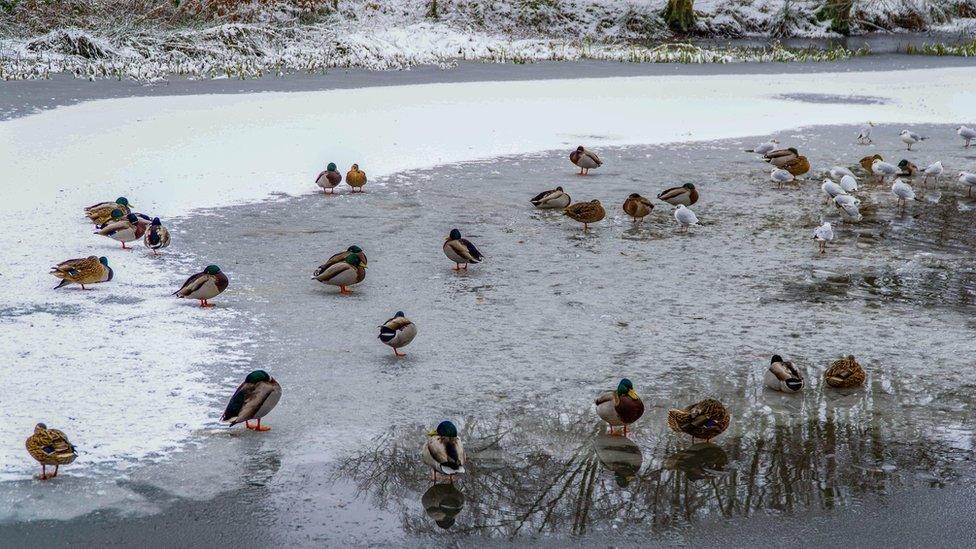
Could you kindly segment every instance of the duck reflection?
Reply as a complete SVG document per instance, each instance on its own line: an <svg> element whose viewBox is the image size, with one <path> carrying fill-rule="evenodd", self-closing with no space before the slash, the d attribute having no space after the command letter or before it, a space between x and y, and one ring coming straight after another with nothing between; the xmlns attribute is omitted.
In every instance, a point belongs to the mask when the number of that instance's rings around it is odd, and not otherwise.
<svg viewBox="0 0 976 549"><path fill-rule="evenodd" d="M464 494L453 484L434 484L421 496L421 503L426 513L440 528L449 529L455 524L455 517L462 511L464 504Z"/></svg>
<svg viewBox="0 0 976 549"><path fill-rule="evenodd" d="M612 436L605 433L597 436L593 442L593 448L600 463L609 470L613 472L618 487L627 487L636 477L640 470L643 463L643 454L637 443L624 436Z"/></svg>
<svg viewBox="0 0 976 549"><path fill-rule="evenodd" d="M686 474L688 479L693 481L713 477L716 473L721 472L728 462L728 455L722 448L715 444L706 442L702 442L680 450L670 455L664 462L664 467L671 470L680 471Z"/></svg>

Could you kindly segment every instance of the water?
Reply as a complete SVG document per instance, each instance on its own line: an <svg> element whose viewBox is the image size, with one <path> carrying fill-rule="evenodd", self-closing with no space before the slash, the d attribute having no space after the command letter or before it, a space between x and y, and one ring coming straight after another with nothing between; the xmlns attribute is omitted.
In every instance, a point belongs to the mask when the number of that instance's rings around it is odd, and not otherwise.
<svg viewBox="0 0 976 549"><path fill-rule="evenodd" d="M876 146L853 146L857 127L824 127L795 130L775 136L806 153L815 169L798 188L774 189L765 164L743 151L766 138L599 150L606 164L586 179L575 175L566 150L441 167L370 182L363 195L308 195L204 212L176 222L174 238L202 264L217 263L230 275L231 289L214 303L246 312L234 327L260 342L251 366L268 370L284 386L283 400L266 421L274 430L264 434L214 428L196 435L197 450L127 475L155 516L135 519L125 507L72 521L19 525L6 531L34 540L53 532L99 540L96 528L108 523L123 541L149 524L182 527L177 539L219 541L224 534L255 531L254 544L269 536L277 543L374 543L417 546L475 542L627 541L689 539L718 525L788 516L796 528L863 509L892 509L889 521L915 516L895 504L911 497L953 497L974 478L972 334L974 205L952 176L921 190L922 199L900 212L889 192L861 181L864 221L844 224L819 191L821 171L878 152L890 161L907 158L922 166L941 158L949 175L976 166L976 150L966 151L950 126L919 125L912 129L931 138L909 153L896 145L899 127L875 127ZM424 431L447 417L458 423L469 450L470 470L455 487L433 487L418 454ZM659 202L644 225L634 226L619 206L631 191L649 195L686 182L696 183L703 197L694 208L703 225L680 235L667 205ZM625 376L633 380L648 409L628 440L607 437L593 410L592 398ZM709 444L691 442L666 430L666 410L707 397L720 398L732 412L731 428ZM354 243L370 258L367 277L347 298L309 278L322 260ZM562 214L532 210L529 197L561 184L575 201L601 199L609 216L587 233ZM800 365L810 383L801 395L783 395L762 389L762 374L774 352ZM399 309L417 323L420 333L401 360L377 340L378 325ZM825 389L821 374L832 360L850 352L870 375L864 390ZM440 246L455 226L488 257L465 273L454 273ZM811 232L822 219L834 222L836 239L820 257ZM237 366L213 364L213 376L232 392L242 374ZM749 531L733 529L722 539L744 541ZM833 531L859 540L861 525ZM184 526L186 513L203 520ZM930 527L914 535L941 536Z"/></svg>

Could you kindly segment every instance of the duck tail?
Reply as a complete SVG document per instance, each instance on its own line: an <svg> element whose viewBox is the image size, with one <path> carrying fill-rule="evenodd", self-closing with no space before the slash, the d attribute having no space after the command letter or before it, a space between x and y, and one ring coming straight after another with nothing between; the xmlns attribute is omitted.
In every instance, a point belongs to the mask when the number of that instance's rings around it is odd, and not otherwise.
<svg viewBox="0 0 976 549"><path fill-rule="evenodd" d="M60 283L56 286L55 285L54 289L58 289L71 283L66 279L62 279Z"/></svg>

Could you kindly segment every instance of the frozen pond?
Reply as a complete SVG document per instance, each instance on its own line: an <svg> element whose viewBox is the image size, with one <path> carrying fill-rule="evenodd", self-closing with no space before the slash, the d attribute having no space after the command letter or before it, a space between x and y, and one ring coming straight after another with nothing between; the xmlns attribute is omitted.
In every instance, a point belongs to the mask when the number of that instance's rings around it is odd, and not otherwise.
<svg viewBox="0 0 976 549"><path fill-rule="evenodd" d="M765 138L599 149L606 165L585 178L578 177L564 150L417 170L369 182L363 195L308 195L199 212L173 224L183 263L219 264L231 279L231 290L214 302L241 314L216 317L224 330L258 341L251 365L213 363L210 374L230 392L249 368L265 368L284 386L284 397L267 422L275 430L262 434L215 427L196 433L196 448L162 464L136 469L114 488L87 478L77 489L98 486L106 511L70 521L8 525L3 534L14 540L133 541L143 528L178 529L173 542L249 538L253 544L377 542L418 547L490 540L669 543L720 530L728 543L745 543L749 531L732 525L756 519L767 526L787 517L791 527L769 533L768 544L826 518L883 508L889 521L913 519L912 499L938 507L974 481L973 310L976 286L972 249L976 238L976 202L950 174L976 168L976 148L966 151L950 126L916 125L911 129L932 137L908 152L896 138L901 125L874 128L875 146L853 146L857 127L807 127L774 136L806 153L815 168L798 188L774 189L765 163L742 151ZM818 190L824 170L875 153L924 165L942 159L947 176L921 190L921 199L900 212L887 188L862 183L862 222L846 224ZM425 430L446 417L456 420L468 445L470 472L455 487L432 487L417 453ZM729 430L710 444L692 444L666 430L665 410L708 396L724 401L734 416ZM680 235L667 205L659 202L643 226L632 225L619 206L631 191L649 196L686 181L695 183L703 197L694 208L703 225ZM625 376L633 380L648 409L628 440L610 439L593 411L592 398ZM309 278L318 263L351 243L363 247L370 261L366 279L347 298ZM527 199L559 184L577 201L601 199L609 215L588 233L558 213L533 210ZM763 390L762 374L774 352L793 360L805 371L810 386L798 396ZM377 325L401 309L419 326L419 335L400 360L376 339ZM823 388L822 371L844 353L856 355L870 376L863 391ZM1 488L10 515L50 515L56 493L32 494L26 481ZM445 235L457 226L488 258L459 275L440 251ZM911 531L920 544L931 543L974 517L971 498L955 523ZM834 222L836 238L822 257L810 235L821 219ZM841 520L834 532L850 537L878 528ZM226 402L214 399L214 419ZM438 509L439 525L424 509Z"/></svg>

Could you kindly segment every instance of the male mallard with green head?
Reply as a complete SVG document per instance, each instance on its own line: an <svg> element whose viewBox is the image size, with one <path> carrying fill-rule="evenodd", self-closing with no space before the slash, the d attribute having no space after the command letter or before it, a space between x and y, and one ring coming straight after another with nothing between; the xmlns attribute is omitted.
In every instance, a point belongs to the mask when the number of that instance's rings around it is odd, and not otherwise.
<svg viewBox="0 0 976 549"><path fill-rule="evenodd" d="M538 209L563 209L571 204L571 196L564 192L562 187L560 186L554 189L543 191L529 201Z"/></svg>
<svg viewBox="0 0 976 549"><path fill-rule="evenodd" d="M366 267L359 255L352 253L346 254L345 261L338 262L331 265L324 269L318 268L315 275L311 278L325 284L336 286L340 288L340 294L349 294L348 286L360 283L364 280Z"/></svg>
<svg viewBox="0 0 976 549"><path fill-rule="evenodd" d="M320 275L327 269L333 265L344 261L349 254L355 254L360 258L361 262L364 267L368 266L367 258L361 248L355 244L347 248L347 250L339 252L331 256L325 263L318 267L318 268L312 276L317 278Z"/></svg>
<svg viewBox="0 0 976 549"><path fill-rule="evenodd" d="M918 167L912 162L906 159L902 159L897 165L899 169L898 176L907 177L914 177L919 171Z"/></svg>
<svg viewBox="0 0 976 549"><path fill-rule="evenodd" d="M124 218L108 223L94 233L96 234L108 237L120 242L123 249L131 249L126 246L126 242L131 242L142 239L147 229L146 224L142 223L137 215L133 213L129 213ZM113 211L113 217L115 217L122 211L117 209Z"/></svg>
<svg viewBox="0 0 976 549"><path fill-rule="evenodd" d="M771 151L763 156L763 160L779 168L784 168L785 165L800 156L797 149L792 147L784 149L779 149Z"/></svg>
<svg viewBox="0 0 976 549"><path fill-rule="evenodd" d="M113 202L103 202L89 206L84 209L86 216L96 225L102 225L112 220L112 214L113 210L117 209L121 211L123 216L130 213L130 206L126 197L119 197Z"/></svg>
<svg viewBox="0 0 976 549"><path fill-rule="evenodd" d="M584 231L588 231L588 225L594 223L601 221L605 216L605 210L599 200L594 200L587 202L577 202L564 209L564 214L572 219L584 224Z"/></svg>
<svg viewBox="0 0 976 549"><path fill-rule="evenodd" d="M828 385L835 388L849 388L859 386L864 384L866 377L865 372L853 355L849 355L832 363L830 367L824 372L825 380Z"/></svg>
<svg viewBox="0 0 976 549"><path fill-rule="evenodd" d="M637 421L644 414L644 405L634 388L632 382L624 377L618 384L616 390L602 393L595 400L597 414L610 425L610 435L615 435L615 427L623 427L623 435L627 434L629 425Z"/></svg>
<svg viewBox="0 0 976 549"><path fill-rule="evenodd" d="M631 193L623 204L623 209L628 216L632 217L635 223L642 221L646 216L650 214L655 206L646 198L637 193Z"/></svg>
<svg viewBox="0 0 976 549"><path fill-rule="evenodd" d="M603 162L595 153L586 149L581 145L570 154L570 161L580 168L579 175L583 176L588 175L589 169L594 169L600 167Z"/></svg>
<svg viewBox="0 0 976 549"><path fill-rule="evenodd" d="M365 172L359 169L358 164L353 164L346 175L346 182L352 188L354 193L358 189L359 192L363 192L363 188L367 182L367 178Z"/></svg>
<svg viewBox="0 0 976 549"><path fill-rule="evenodd" d="M438 480L438 475L445 475L452 483L454 475L464 473L465 454L456 426L450 421L442 421L436 428L427 434L427 440L422 447L421 451L422 461L432 469L432 480Z"/></svg>
<svg viewBox="0 0 976 549"><path fill-rule="evenodd" d="M69 441L62 431L55 429L48 429L44 423L38 423L35 427L33 434L27 439L25 445L30 455L42 465L42 473L38 478L43 481L57 476L60 465L70 464L77 458L76 448ZM45 467L49 465L53 465L55 469L53 473L48 475Z"/></svg>
<svg viewBox="0 0 976 549"><path fill-rule="evenodd" d="M161 223L160 219L156 216L152 221L143 238L145 246L151 250L154 255L159 255L158 251L169 246L170 242L170 236L169 232Z"/></svg>
<svg viewBox="0 0 976 549"><path fill-rule="evenodd" d="M722 403L713 399L706 399L694 404L690 405L682 409L671 409L668 413L668 425L673 431L685 433L692 436L692 440L701 439L708 441L726 430L730 422L730 415Z"/></svg>
<svg viewBox="0 0 976 549"><path fill-rule="evenodd" d="M316 184L327 194L333 194L335 189L341 182L342 178L341 173L337 171L337 167L335 163L329 163L326 169L319 174L316 180Z"/></svg>
<svg viewBox="0 0 976 549"><path fill-rule="evenodd" d="M229 279L221 270L217 265L209 265L201 272L190 276L179 289L173 294L181 298L200 299L200 307L214 307L207 301L225 291L229 284Z"/></svg>
<svg viewBox="0 0 976 549"><path fill-rule="evenodd" d="M467 270L469 264L482 262L484 257L472 242L462 237L461 233L458 228L453 228L449 234L442 248L445 255L457 265L452 270L456 271Z"/></svg>
<svg viewBox="0 0 976 549"><path fill-rule="evenodd" d="M62 280L54 289L57 289L72 283L80 285L83 290L87 290L84 285L111 281L114 275L113 271L108 265L108 259L104 257L90 256L86 258L69 259L51 268L50 274Z"/></svg>
<svg viewBox="0 0 976 549"><path fill-rule="evenodd" d="M798 392L804 387L804 381L802 376L793 363L789 361L784 361L780 355L773 355L769 366L764 375L764 382L767 387L773 390L791 393Z"/></svg>
<svg viewBox="0 0 976 549"><path fill-rule="evenodd" d="M686 206L690 206L696 203L699 198L699 194L694 184L687 183L681 186L669 188L656 195L658 199L666 202L674 206L682 205Z"/></svg>
<svg viewBox="0 0 976 549"><path fill-rule="evenodd" d="M417 333L416 325L411 321L407 319L402 311L398 311L394 316L379 326L380 330L378 337L382 342L393 349L396 356L401 357L406 355L399 352L398 349L407 346L415 337Z"/></svg>
<svg viewBox="0 0 976 549"><path fill-rule="evenodd" d="M246 377L243 383L239 386L230 400L221 419L222 422L229 423L231 427L244 421L246 428L261 432L271 430L271 427L261 425L261 419L269 413L277 404L281 396L281 386L265 370L255 370ZM252 427L249 422L256 419L256 426Z"/></svg>

